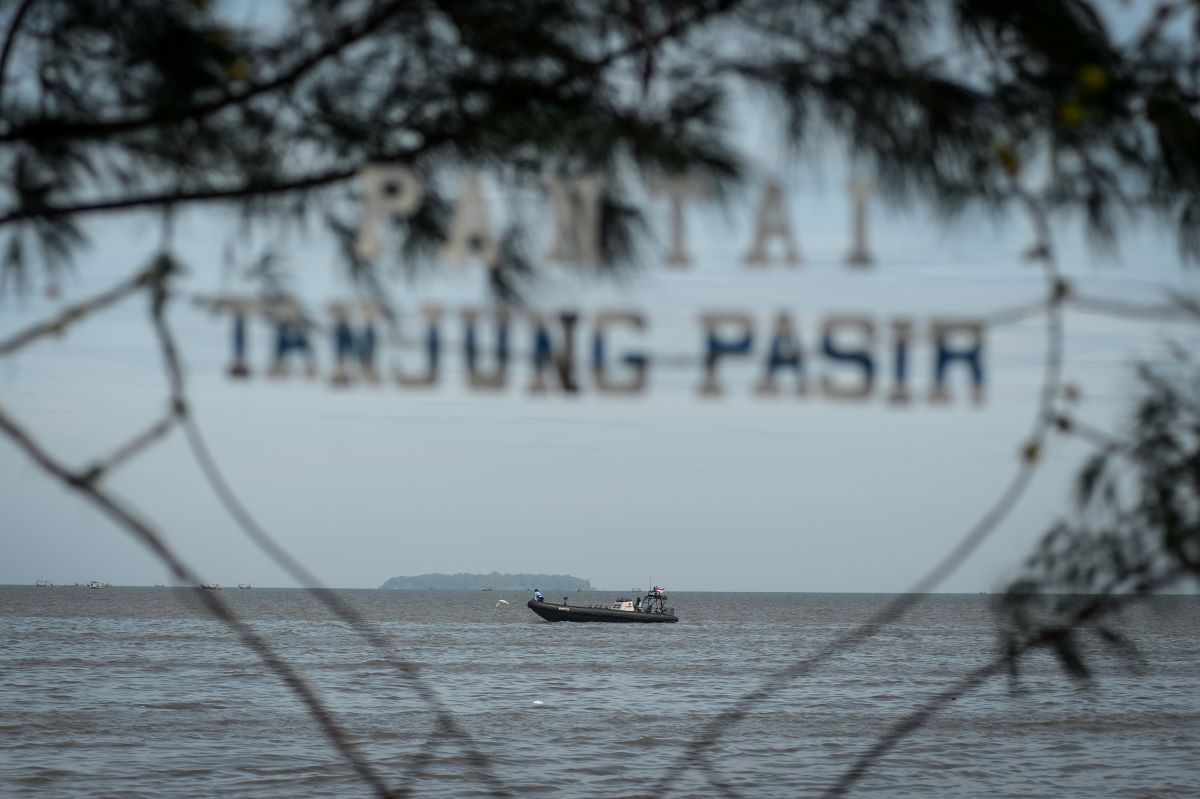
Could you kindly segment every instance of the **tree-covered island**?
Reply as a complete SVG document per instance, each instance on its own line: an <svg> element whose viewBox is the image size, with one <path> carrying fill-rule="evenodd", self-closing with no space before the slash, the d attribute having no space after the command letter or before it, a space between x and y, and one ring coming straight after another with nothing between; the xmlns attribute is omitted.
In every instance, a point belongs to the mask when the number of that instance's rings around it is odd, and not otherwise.
<svg viewBox="0 0 1200 799"><path fill-rule="evenodd" d="M390 578L381 586L381 590L472 590L487 589L527 591L537 587L546 590L591 590L592 586L589 580L568 575L532 574L512 574L493 572L489 574L472 574L468 573L442 574L435 573L412 576L398 576Z"/></svg>

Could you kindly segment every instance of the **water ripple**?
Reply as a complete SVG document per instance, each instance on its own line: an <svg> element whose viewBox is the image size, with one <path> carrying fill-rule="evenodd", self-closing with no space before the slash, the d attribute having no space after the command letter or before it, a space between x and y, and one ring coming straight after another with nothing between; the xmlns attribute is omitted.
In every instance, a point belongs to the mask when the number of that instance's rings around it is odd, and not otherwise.
<svg viewBox="0 0 1200 799"><path fill-rule="evenodd" d="M419 604L401 592L349 591L342 596L383 627L490 756L501 779L519 796L640 797L717 709L728 707L758 681L865 620L887 597L860 595L677 595L678 626L545 624L518 606L493 614L495 596L453 592ZM115 588L105 592L0 587L0 794L31 797L224 795L257 799L364 796L349 769L335 757L296 698L219 625L204 616L192 590ZM1097 653L1095 685L1087 689L1064 680L1050 656L1031 660L1018 693L1001 680L962 698L872 768L856 793L881 797L1200 797L1200 735L1200 600L1169 598L1130 615L1146 662L1140 673L1110 655ZM750 797L782 797L819 793L887 728L994 651L989 611L983 597L927 597L907 619L836 663L751 706L745 721L718 744L711 760L721 780ZM227 599L313 683L372 763L395 782L410 780L421 797L486 796L468 758L439 736L437 719L413 692L404 676L300 591L258 590L234 593ZM677 774L676 796L720 797L701 774Z"/></svg>

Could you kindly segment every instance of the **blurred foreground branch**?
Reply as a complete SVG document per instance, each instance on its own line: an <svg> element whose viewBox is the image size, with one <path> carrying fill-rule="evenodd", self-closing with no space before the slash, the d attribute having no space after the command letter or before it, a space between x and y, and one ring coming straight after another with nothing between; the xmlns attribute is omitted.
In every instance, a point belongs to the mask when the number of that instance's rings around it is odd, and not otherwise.
<svg viewBox="0 0 1200 799"><path fill-rule="evenodd" d="M324 219L335 233L356 201L353 189L331 193L371 163L402 164L421 177L429 190L420 220L398 227L394 259L409 267L436 251L449 223L442 183L472 170L489 169L511 186L538 187L551 178L599 175L605 182L603 268L632 263L645 227L645 198L629 191L629 181L687 178L724 197L756 164L756 154L739 152L738 124L748 116L798 153L829 137L895 201L922 200L949 218L970 207L1016 208L1025 203L1012 178L1034 181L1048 216L1083 219L1094 243L1111 247L1123 223L1147 216L1174 228L1182 255L1200 257L1200 68L1195 5L1178 0L1115 16L1094 0L907 0L898 4L867 0L685 0L657 5L610 0L580 5L534 0L481 4L302 0L286 5L277 24L251 26L220 4L149 0L26 0L9 14L0 68L0 231L10 239L5 269L24 269L37 241L47 259L70 261L82 240L81 219L92 213L147 210L161 213L218 202L238 211L237 231L269 221ZM510 242L524 241L522 222L513 219ZM355 263L360 276L374 267Z"/></svg>
<svg viewBox="0 0 1200 799"><path fill-rule="evenodd" d="M144 289L149 292L151 321L159 347L170 396L168 414L118 448L113 454L81 472L72 471L42 448L13 418L0 407L0 430L53 478L79 493L149 549L183 585L200 586L204 581L166 542L160 533L100 487L103 476L163 438L178 424L183 424L194 454L217 493L250 537L339 617L384 653L437 715L438 729L462 745L469 761L493 796L511 796L496 777L489 761L411 665L398 658L388 637L325 587L261 529L237 501L205 447L186 400L184 370L166 314L171 294L170 282L180 271L175 259L165 253L156 257L148 268L91 299L64 311L52 320L33 327L6 342L0 356L17 352L21 347L112 305L118 300ZM296 693L325 736L378 797L409 796L411 785L392 790L356 749L313 688L267 642L242 622L227 605L209 591L199 592L204 608L227 627Z"/></svg>
<svg viewBox="0 0 1200 799"><path fill-rule="evenodd" d="M655 785L653 795L667 795L673 784L689 770L696 768L709 775L708 754L721 738L733 732L759 702L839 656L872 638L888 625L902 617L953 573L995 532L1024 495L1032 481L1057 417L1056 409L1061 399L1064 338L1063 306L1070 294L1067 283L1062 278L1045 206L1013 180L1015 193L1022 198L1035 238L1034 246L1030 248L1043 268L1046 295L1039 305L1045 312L1046 339L1041 383L1030 432L1018 450L1018 468L997 499L949 552L920 577L909 590L888 603L859 626L836 638L816 652L764 680L761 685L741 696L707 723Z"/></svg>
<svg viewBox="0 0 1200 799"><path fill-rule="evenodd" d="M49 454L0 407L0 430L49 475L80 494L112 521L149 549L170 571L181 584L196 586L204 584L202 579L166 542L160 533L88 477L72 471ZM305 679L260 636L235 615L231 609L212 592L200 591L198 595L206 610L230 629L244 645L256 654L270 670L279 675L287 686L301 701L333 746L377 797L384 799L407 794L407 790L397 793L389 789L384 780L360 754L341 729L331 713Z"/></svg>

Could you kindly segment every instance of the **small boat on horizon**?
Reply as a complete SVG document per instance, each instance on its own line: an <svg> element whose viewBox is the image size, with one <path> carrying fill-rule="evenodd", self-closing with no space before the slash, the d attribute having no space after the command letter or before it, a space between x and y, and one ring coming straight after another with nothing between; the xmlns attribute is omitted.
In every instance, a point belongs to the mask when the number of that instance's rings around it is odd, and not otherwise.
<svg viewBox="0 0 1200 799"><path fill-rule="evenodd" d="M627 623L673 623L678 621L674 608L665 606L668 598L662 586L655 586L643 597L636 599L619 597L609 607L569 605L565 596L561 605L534 598L527 602L527 607L547 621Z"/></svg>
<svg viewBox="0 0 1200 799"><path fill-rule="evenodd" d="M253 585L246 583L239 583L237 587L240 589L251 589Z"/></svg>
<svg viewBox="0 0 1200 799"><path fill-rule="evenodd" d="M106 581L100 580L91 580L87 582L87 587L91 589L105 589L110 587L110 583Z"/></svg>
<svg viewBox="0 0 1200 799"><path fill-rule="evenodd" d="M200 587L205 590L215 590L213 591L223 590L221 584L213 582L215 583L203 584Z"/></svg>

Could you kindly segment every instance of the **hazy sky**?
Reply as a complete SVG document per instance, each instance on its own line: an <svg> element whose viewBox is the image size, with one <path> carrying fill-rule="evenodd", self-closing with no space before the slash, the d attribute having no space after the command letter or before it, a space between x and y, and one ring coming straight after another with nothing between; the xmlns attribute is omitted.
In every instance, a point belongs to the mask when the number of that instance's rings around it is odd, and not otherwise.
<svg viewBox="0 0 1200 799"><path fill-rule="evenodd" d="M653 365L648 392L636 398L598 397L585 373L581 397L529 396L529 367L516 365L510 387L492 396L465 390L461 350L447 352L442 384L433 390L359 387L338 391L321 381L265 379L267 327L251 327L252 381L228 380L230 322L178 301L171 311L181 338L195 411L213 450L246 504L277 538L332 586L375 587L394 574L471 571L571 573L607 589L660 583L677 590L900 591L957 541L1005 486L1033 415L1046 337L1038 317L987 331L987 402L970 405L962 372L952 372L956 401L941 407L924 401L933 361L925 344L913 350L911 368L919 400L904 409L889 408L883 387L860 403L835 402L810 389L808 397L756 398L770 316L779 309L792 312L808 358L810 384L827 370L817 349L821 320L841 313L871 318L882 333L894 319L912 320L920 336L933 318L968 318L1042 295L1040 272L1019 258L1031 237L1022 218L990 220L971 213L948 225L919 206L872 205L871 244L878 262L868 271L846 269L851 214L842 164L790 161L749 129L742 136L755 165L745 193L724 210L698 205L688 217L695 268L672 272L662 262L666 205L650 204L660 243L648 246L644 268L614 284L555 271L531 295L535 307L582 309L585 332L596 309L637 309L651 321L646 334L615 336L610 347L695 356L696 365ZM0 364L0 401L62 458L81 466L110 451L164 409L163 378L141 297ZM15 446L0 440L0 584L105 579L120 585L167 582L165 570L121 531L41 473ZM108 478L111 486L158 525L207 578L227 584L288 585L280 570L243 539L207 489L179 433ZM1133 393L1132 359L1153 355L1165 338L1196 335L1161 325L1071 313L1065 378L1083 388L1080 416L1097 425L1114 424ZM1059 228L1062 265L1081 293L1156 302L1167 288L1200 289L1197 269L1180 267L1169 232L1148 225L1126 232L1119 255L1097 256L1070 226ZM943 589L957 591L993 590L1010 577L1046 525L1069 510L1070 478L1089 448L1056 438L1032 488L1009 519ZM156 251L160 232L151 217L92 219L92 247L81 253L62 300L75 302L135 270ZM180 217L173 242L191 269L185 289L204 294L239 289L222 266L222 252L237 222L228 212L207 210ZM763 179L785 176L791 220L805 261L799 269L742 267ZM724 399L700 398L701 310L744 310L755 316L755 355L721 370ZM298 292L316 307L349 294L329 238L315 231L280 244ZM393 286L403 311L438 301L452 311L482 299L479 269L441 267L420 280ZM0 336L6 336L58 308L40 295L0 297ZM487 190L501 216L510 198L488 178ZM332 352L323 338L315 343L324 379ZM513 346L527 351L529 338L518 324ZM452 347L462 336L453 323L444 332ZM549 233L533 225L536 250Z"/></svg>

